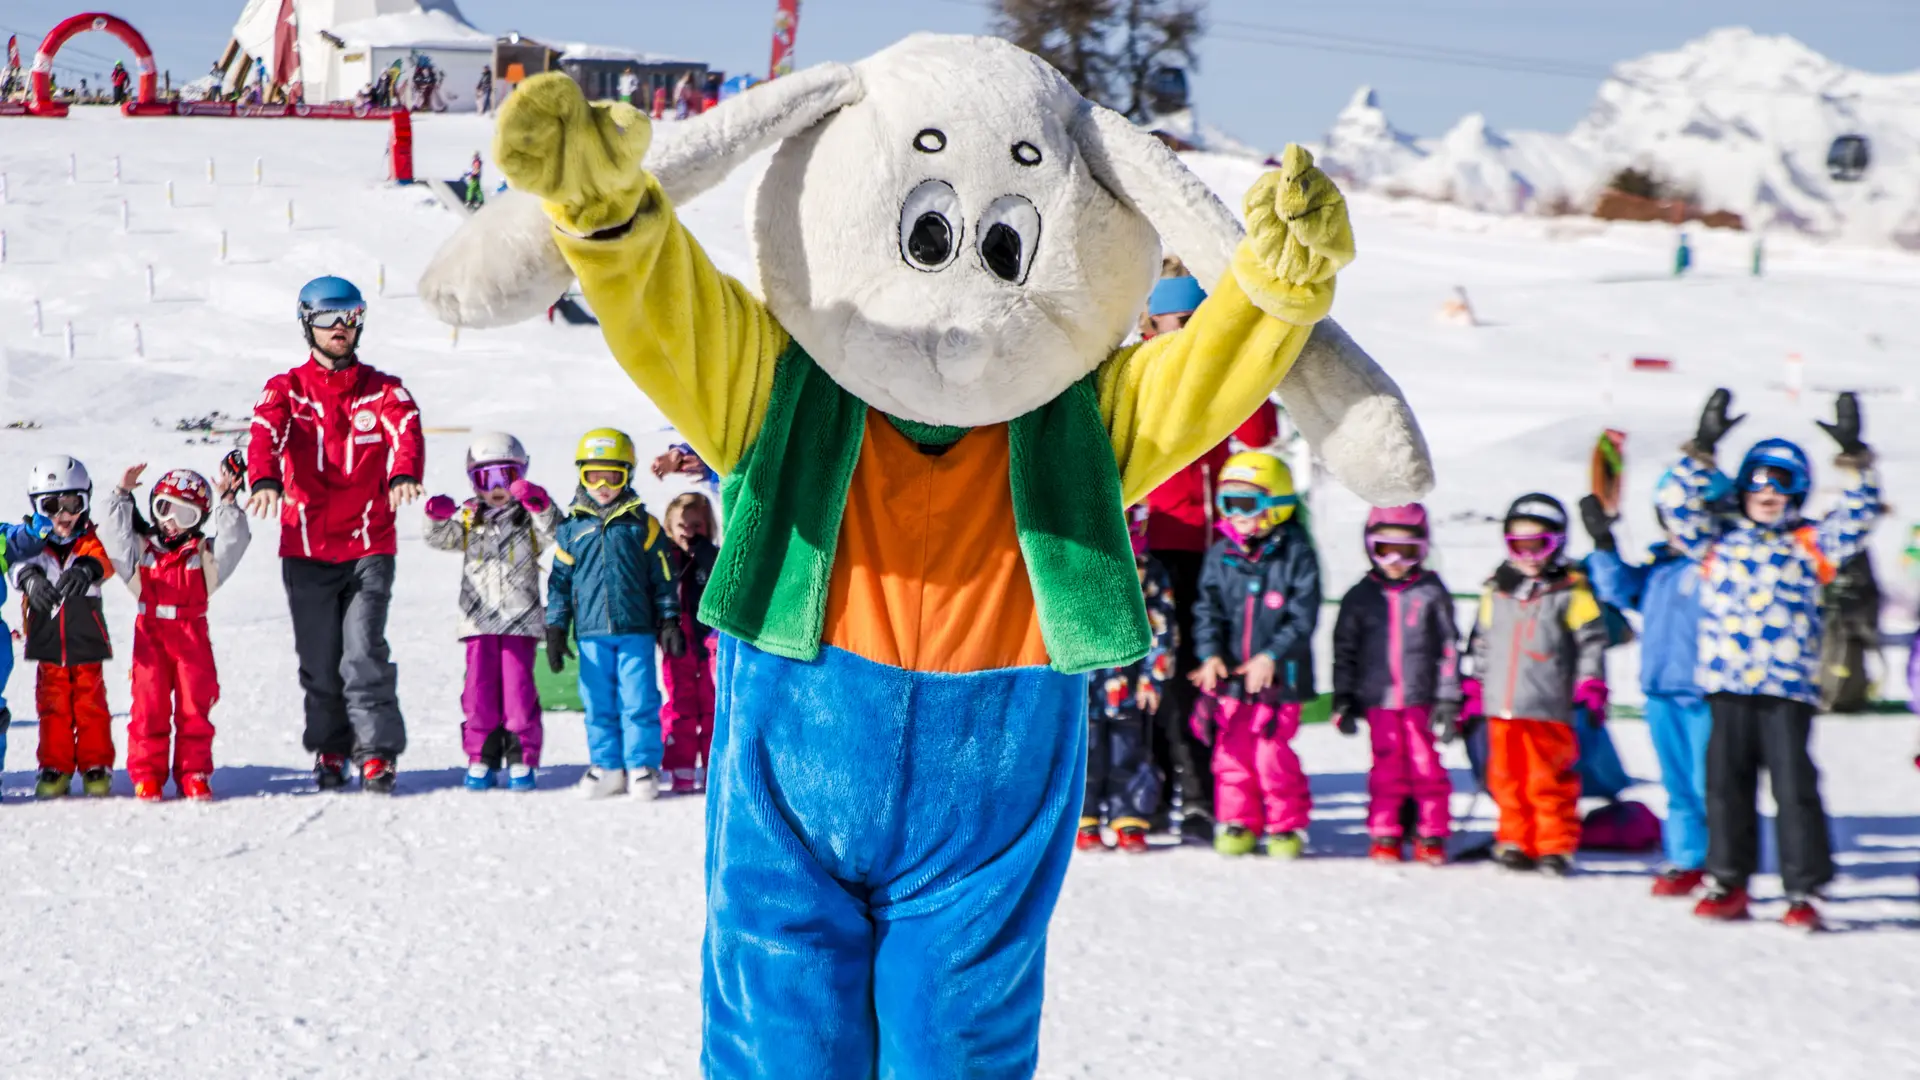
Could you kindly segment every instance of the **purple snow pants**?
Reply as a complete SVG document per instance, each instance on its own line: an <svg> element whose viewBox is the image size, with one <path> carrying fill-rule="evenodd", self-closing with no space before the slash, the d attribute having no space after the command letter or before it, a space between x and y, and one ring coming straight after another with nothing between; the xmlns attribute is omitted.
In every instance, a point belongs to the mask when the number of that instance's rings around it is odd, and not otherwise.
<svg viewBox="0 0 1920 1080"><path fill-rule="evenodd" d="M1446 838L1450 831L1450 778L1440 756L1430 725L1430 707L1416 706L1400 709L1375 708L1366 712L1374 757L1367 784L1372 799L1367 823L1369 834L1376 837L1401 837L1400 811L1404 800L1413 799L1417 812L1417 832L1424 838Z"/></svg>
<svg viewBox="0 0 1920 1080"><path fill-rule="evenodd" d="M523 763L538 768L543 737L542 717L533 672L536 640L530 637L503 635L478 635L464 639L467 649L467 671L461 702L466 719L462 726L463 747L472 763L482 762L488 737L502 727L519 740Z"/></svg>

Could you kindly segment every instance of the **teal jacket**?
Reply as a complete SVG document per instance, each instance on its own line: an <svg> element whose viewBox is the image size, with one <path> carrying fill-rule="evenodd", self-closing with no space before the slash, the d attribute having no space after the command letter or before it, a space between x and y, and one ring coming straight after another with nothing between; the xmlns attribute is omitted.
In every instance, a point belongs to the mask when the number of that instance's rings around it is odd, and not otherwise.
<svg viewBox="0 0 1920 1080"><path fill-rule="evenodd" d="M577 638L636 634L653 635L661 623L679 617L677 587L669 556L670 542L658 520L651 515L637 495L628 489L604 509L581 489L555 533L555 554L548 584L546 624L551 627L572 627Z"/></svg>
<svg viewBox="0 0 1920 1080"><path fill-rule="evenodd" d="M45 547L44 538L51 529L51 522L43 515L36 514L28 524L0 523L0 603L6 599L6 582L14 564L36 557ZM0 615L0 625L4 625L4 618Z"/></svg>

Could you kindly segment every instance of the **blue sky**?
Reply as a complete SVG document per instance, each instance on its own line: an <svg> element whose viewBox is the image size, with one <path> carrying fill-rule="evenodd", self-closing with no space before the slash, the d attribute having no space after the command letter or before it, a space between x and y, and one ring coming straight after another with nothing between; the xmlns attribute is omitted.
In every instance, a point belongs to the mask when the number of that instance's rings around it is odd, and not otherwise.
<svg viewBox="0 0 1920 1080"><path fill-rule="evenodd" d="M1467 111L1485 112L1496 127L1566 130L1583 114L1604 69L1614 61L1672 47L1715 26L1744 24L1765 32L1788 33L1845 64L1877 72L1920 68L1920 0L1326 0L1318 5L1270 0L1210 0L1214 29L1206 41L1195 85L1203 118L1250 142L1268 147L1321 134L1358 84L1373 84L1397 125L1419 134L1439 134ZM773 0L459 0L468 19L484 30L617 44L702 59L728 71L765 71ZM991 16L991 0L803 0L799 62L858 58L913 30L983 31ZM243 0L116 0L108 6L137 24L178 82L200 75L222 47ZM54 22L81 8L78 0L9 0L0 10L0 27L21 32L26 54ZM1491 65L1417 62L1377 43L1492 55ZM70 46L111 59L123 54L112 39L89 34ZM1519 60L1542 71L1500 70ZM77 56L62 58L103 69L109 65ZM1357 51L1329 51L1335 37Z"/></svg>

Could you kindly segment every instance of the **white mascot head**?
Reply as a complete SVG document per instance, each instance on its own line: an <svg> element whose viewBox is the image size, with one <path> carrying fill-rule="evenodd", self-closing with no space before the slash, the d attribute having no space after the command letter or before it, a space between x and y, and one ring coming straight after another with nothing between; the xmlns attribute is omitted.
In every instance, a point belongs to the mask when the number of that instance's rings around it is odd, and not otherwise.
<svg viewBox="0 0 1920 1080"><path fill-rule="evenodd" d="M1234 216L1159 140L1084 98L1046 62L1000 39L919 34L853 65L825 64L756 88L689 122L663 127L646 163L675 204L696 197L761 149L777 147L749 197L748 222L760 292L771 312L839 385L870 405L911 421L972 426L1011 420L1051 400L1100 364L1126 338L1157 275L1163 247L1182 256L1204 284L1226 273L1242 230ZM1432 486L1431 464L1417 425L1392 381L1332 321L1322 321L1281 387L1289 413L1341 482L1371 502L1393 505L1418 499ZM421 281L421 294L445 322L492 327L534 317L567 288L572 278L537 199L497 197L444 246Z"/></svg>

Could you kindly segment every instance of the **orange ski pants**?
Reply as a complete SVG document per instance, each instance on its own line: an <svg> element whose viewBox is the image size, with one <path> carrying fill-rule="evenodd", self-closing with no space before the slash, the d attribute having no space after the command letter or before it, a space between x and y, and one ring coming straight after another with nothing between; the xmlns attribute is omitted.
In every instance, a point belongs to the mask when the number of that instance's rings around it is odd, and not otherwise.
<svg viewBox="0 0 1920 1080"><path fill-rule="evenodd" d="M1581 783L1577 768L1579 749L1577 733L1571 724L1545 720L1489 718L1489 756L1487 777L1489 793L1500 809L1495 842L1515 846L1531 857L1553 854L1571 855L1578 849L1581 823L1578 808Z"/></svg>
<svg viewBox="0 0 1920 1080"><path fill-rule="evenodd" d="M66 667L41 661L37 672L36 701L39 723L39 767L69 774L97 768L113 769L116 753L112 738L111 717L100 663Z"/></svg>

